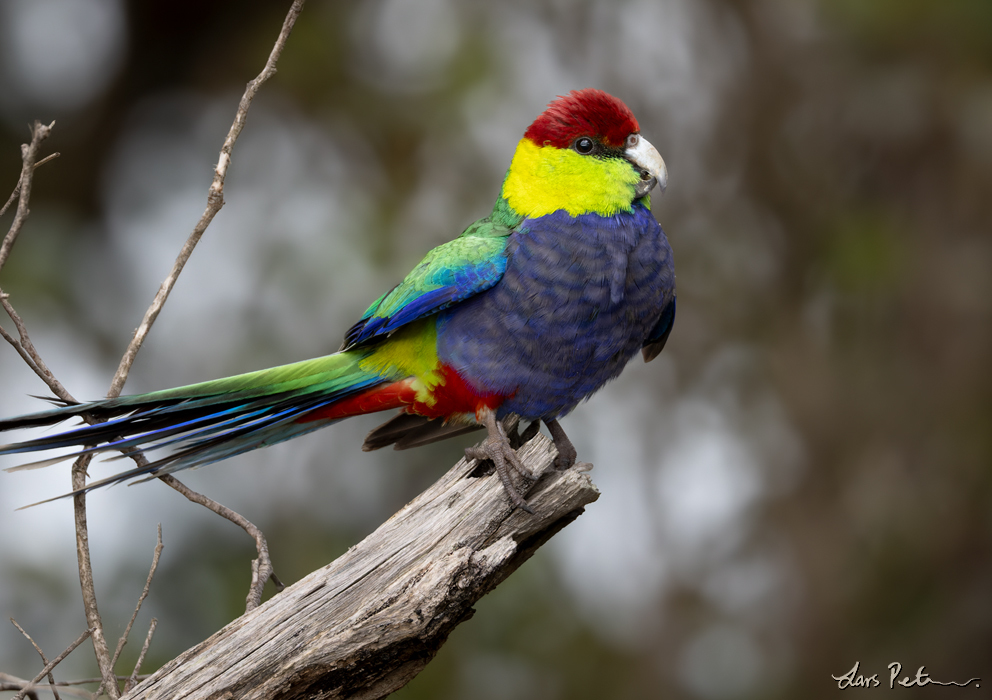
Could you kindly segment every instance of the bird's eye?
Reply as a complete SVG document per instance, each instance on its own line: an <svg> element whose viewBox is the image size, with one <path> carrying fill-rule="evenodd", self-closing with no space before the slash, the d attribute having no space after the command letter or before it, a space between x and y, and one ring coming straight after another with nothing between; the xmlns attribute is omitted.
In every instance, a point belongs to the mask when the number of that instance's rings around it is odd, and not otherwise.
<svg viewBox="0 0 992 700"><path fill-rule="evenodd" d="M633 133L628 136L626 140L626 148L632 148L636 147L639 141L639 134Z"/></svg>
<svg viewBox="0 0 992 700"><path fill-rule="evenodd" d="M579 137L574 143L575 150L580 154L587 155L593 152L595 145L591 138L585 137Z"/></svg>

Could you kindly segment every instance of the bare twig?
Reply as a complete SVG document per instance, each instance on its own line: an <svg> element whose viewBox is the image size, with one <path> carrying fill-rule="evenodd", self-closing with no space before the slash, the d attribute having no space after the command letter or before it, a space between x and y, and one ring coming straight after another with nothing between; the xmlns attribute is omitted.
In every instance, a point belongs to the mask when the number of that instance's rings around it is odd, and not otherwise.
<svg viewBox="0 0 992 700"><path fill-rule="evenodd" d="M0 218L4 215L10 206L19 196L21 188L21 182L19 178L18 182L7 201L0 209ZM60 156L60 152L53 152L53 153L38 161L34 165L35 170L42 165Z"/></svg>
<svg viewBox="0 0 992 700"><path fill-rule="evenodd" d="M33 646L41 658L44 665L48 665L48 660L40 647L26 631L12 618L9 618L11 622ZM53 674L49 671L48 676L49 685L56 700L61 700L61 697L55 687L55 682Z"/></svg>
<svg viewBox="0 0 992 700"><path fill-rule="evenodd" d="M29 681L7 673L0 672L0 691L18 691L29 687L27 697L32 699L37 698L37 689L32 687ZM68 686L81 685L81 681L58 681L54 684L61 689L61 694L69 696L81 698L84 700L95 700L94 695L92 692ZM98 682L99 678L95 681L88 681L89 683Z"/></svg>
<svg viewBox="0 0 992 700"><path fill-rule="evenodd" d="M65 692L87 698L92 700L94 693L85 691L81 691L71 690L74 686L95 684L102 683L102 678L89 678L87 679L76 679L64 681L56 681L55 685L60 688ZM8 688L0 687L0 690L18 690L30 682L8 673L0 672L0 683L16 684L16 687ZM124 675L118 675L116 680L123 681L127 681L130 676ZM152 674L139 674L137 678L141 680L150 676Z"/></svg>
<svg viewBox="0 0 992 700"><path fill-rule="evenodd" d="M231 160L232 150L244 126L250 105L260 86L275 73L275 66L298 16L302 10L305 0L295 0L285 19L283 26L262 72L248 84L239 104L235 119L223 144L208 195L207 207L180 252L169 275L165 278L143 318L123 356L112 382L107 398L115 398L120 394L134 359L169 295L193 250L216 214L224 204L223 193L224 183Z"/></svg>
<svg viewBox="0 0 992 700"><path fill-rule="evenodd" d="M151 643L152 637L157 626L157 618L152 618L148 632L134 669L132 674L125 684L124 692L126 693L137 684L140 669Z"/></svg>
<svg viewBox="0 0 992 700"><path fill-rule="evenodd" d="M72 686L98 683L102 683L102 679L98 678L91 678L89 679L81 679L66 681L60 681L55 684L59 686ZM130 677L122 675L119 675L115 677L120 681L125 681ZM139 674L138 679L140 680L145 678L152 674Z"/></svg>
<svg viewBox="0 0 992 700"><path fill-rule="evenodd" d="M46 126L36 121L31 130L32 137L30 144L22 144L22 169L18 186L19 201L14 220L0 247L0 269L2 269L25 221L30 213L28 206L36 160L40 144L48 137L55 122Z"/></svg>
<svg viewBox="0 0 992 700"><path fill-rule="evenodd" d="M190 489L172 475L164 475L158 478L185 496L189 500L205 507L239 526L255 540L258 556L252 563L252 581L247 599L246 610L251 610L260 603L265 583L270 578L280 592L285 586L274 572L264 535L255 525L239 514L204 495ZM25 361L59 398L74 403L74 398L52 374L32 344L22 320L0 290L0 302L14 321L21 339L16 341L0 327L0 333L19 353ZM111 666L115 666L124 643L137 614L137 609L122 638L114 655ZM147 461L139 450L121 450L130 456L138 466L147 466ZM156 546L156 556L148 582L138 604L139 608L147 593L151 575L153 575L160 549ZM87 416L82 417L91 424L97 422ZM78 490L74 482L73 489Z"/></svg>
<svg viewBox="0 0 992 700"><path fill-rule="evenodd" d="M47 663L40 673L14 696L11 700L22 700L25 696L40 680L46 676L87 638L91 635L92 630L88 629L81 634L68 648L52 661Z"/></svg>
<svg viewBox="0 0 992 700"><path fill-rule="evenodd" d="M120 697L120 692L113 669L108 645L104 636L102 622L98 609L88 543L88 531L86 505L86 494L82 492L73 496L78 571L85 615L89 625L95 654L106 692L115 700ZM88 454L79 457L72 466L72 490L78 492L86 486L86 470L92 456Z"/></svg>
<svg viewBox="0 0 992 700"><path fill-rule="evenodd" d="M0 304L14 323L20 339L16 340L0 327L0 335L13 346L33 371L47 384L54 394L65 401L75 402L73 398L50 370L42 359L31 341L24 323L22 319L10 303L9 296L0 289Z"/></svg>
<svg viewBox="0 0 992 700"><path fill-rule="evenodd" d="M266 581L271 578L278 591L282 591L285 587L274 572L269 555L267 541L259 528L238 513L189 488L170 475L162 475L159 479L182 494L189 500L204 506L242 528L255 540L258 556L252 563L252 582L246 602L246 612L259 606Z"/></svg>
<svg viewBox="0 0 992 700"><path fill-rule="evenodd" d="M163 547L161 523L159 523L157 533L157 543L154 550L153 559L147 579L143 590L137 602L134 612L119 641L112 660L112 666L115 666L126 643L130 632L143 603L149 592L151 583L156 572Z"/></svg>

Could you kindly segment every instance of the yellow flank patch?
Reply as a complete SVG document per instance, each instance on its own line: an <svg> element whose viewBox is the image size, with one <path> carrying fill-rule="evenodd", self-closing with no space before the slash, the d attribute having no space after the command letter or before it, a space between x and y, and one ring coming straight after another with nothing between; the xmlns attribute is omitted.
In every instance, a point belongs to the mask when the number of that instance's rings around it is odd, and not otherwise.
<svg viewBox="0 0 992 700"><path fill-rule="evenodd" d="M639 175L627 161L617 158L601 158L581 155L571 149L550 146L539 147L525 137L520 141L503 185L502 195L516 212L524 216L539 217L562 209L572 216L588 213L595 213L610 216L622 211L630 211Z"/></svg>
<svg viewBox="0 0 992 700"><path fill-rule="evenodd" d="M436 402L431 394L434 387L443 382L438 370L436 327L436 319L430 318L406 324L389 337L389 341L381 344L367 357L359 363L360 369L366 372L373 372L385 377L397 379L408 377L415 377L413 385L417 393L417 399L431 406Z"/></svg>

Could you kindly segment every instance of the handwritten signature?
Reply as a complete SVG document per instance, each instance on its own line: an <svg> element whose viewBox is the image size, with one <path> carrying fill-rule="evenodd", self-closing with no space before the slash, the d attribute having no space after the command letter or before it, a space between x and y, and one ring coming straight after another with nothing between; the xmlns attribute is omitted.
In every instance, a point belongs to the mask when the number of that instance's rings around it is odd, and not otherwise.
<svg viewBox="0 0 992 700"><path fill-rule="evenodd" d="M964 682L948 681L939 681L932 678L925 671L925 666L919 667L915 677L906 676L898 680L903 665L898 662L893 662L887 665L889 672L889 688L894 689L896 685L908 688L915 687L923 687L930 684L945 686L953 686L966 687L973 684L976 689L980 687L980 678L973 678ZM869 676L859 672L860 661L856 661L850 671L840 676L831 676L838 684L839 690L854 687L877 687L881 685L877 672Z"/></svg>

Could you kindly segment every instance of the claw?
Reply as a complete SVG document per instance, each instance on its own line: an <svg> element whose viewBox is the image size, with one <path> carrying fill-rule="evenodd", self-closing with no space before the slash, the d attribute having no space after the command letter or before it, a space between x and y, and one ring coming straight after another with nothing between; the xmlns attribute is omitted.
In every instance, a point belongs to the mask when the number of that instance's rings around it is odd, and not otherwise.
<svg viewBox="0 0 992 700"><path fill-rule="evenodd" d="M488 435L478 446L466 448L465 453L468 458L480 460L491 460L512 503L526 512L530 514L534 513L512 482L509 472L510 468L531 481L536 478L522 463L518 456L511 446L508 437L500 424L496 421L495 414L491 409L484 409L478 414L488 431Z"/></svg>

